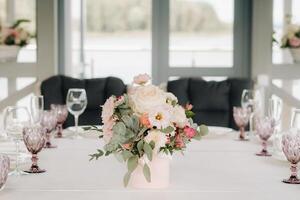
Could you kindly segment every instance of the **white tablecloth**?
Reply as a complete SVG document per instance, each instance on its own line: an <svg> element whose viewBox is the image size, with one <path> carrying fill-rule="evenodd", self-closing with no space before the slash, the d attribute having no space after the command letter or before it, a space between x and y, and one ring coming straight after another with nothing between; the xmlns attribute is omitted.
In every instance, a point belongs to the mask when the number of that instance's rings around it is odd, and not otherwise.
<svg viewBox="0 0 300 200"><path fill-rule="evenodd" d="M89 162L88 154L95 152L96 148L102 146L101 141L94 138L86 138L81 140L57 139L53 142L58 145L58 149L46 149L41 152L39 163L41 167L47 169L47 173L30 175L19 177L10 177L4 190L0 192L0 200L15 200L19 199L42 200L75 200L79 199L86 200L131 199L150 200L169 199L175 200L192 199L205 199L212 200L216 199L241 200L300 200L300 185L291 185L282 183L281 179L289 177L289 170L288 163L268 157L258 157L253 154L262 148L255 142L243 142L235 141L233 134L223 136L209 136L199 142L195 141L188 148L184 156L178 154L173 157L171 168L171 184L169 188L161 190L136 190L123 187L122 181L126 166L117 161L112 157L101 158L100 160Z"/></svg>

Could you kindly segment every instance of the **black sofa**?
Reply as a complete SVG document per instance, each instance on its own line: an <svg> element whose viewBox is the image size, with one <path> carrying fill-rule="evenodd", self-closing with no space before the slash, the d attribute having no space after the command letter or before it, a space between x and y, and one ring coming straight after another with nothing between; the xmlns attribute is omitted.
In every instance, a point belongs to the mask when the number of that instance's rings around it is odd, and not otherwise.
<svg viewBox="0 0 300 200"><path fill-rule="evenodd" d="M232 78L222 81L217 82L215 81L206 81L202 79L198 78L182 78L174 81L169 81L167 85L167 91L172 93L177 96L178 100L181 105L185 105L187 103L193 104L193 110L195 113L194 121L197 123L204 124L212 126L219 126L228 127L232 128L237 129L237 128L234 122L232 111L234 106L241 106L241 97L243 89L248 89L253 87L253 84L251 80L247 79Z"/></svg>
<svg viewBox="0 0 300 200"><path fill-rule="evenodd" d="M44 105L45 109L50 109L50 104L65 104L66 100L66 96L69 88L82 88L86 89L88 102L87 107L83 114L80 115L79 120L79 125L101 125L101 118L100 120L101 113L101 109L100 105L103 105L106 99L113 95L119 96L126 92L126 86L120 78L110 77L105 78L85 79L81 80L61 75L57 75L49 78L43 81L41 85L41 93L44 97ZM74 118L70 113L64 125L64 127L74 126Z"/></svg>

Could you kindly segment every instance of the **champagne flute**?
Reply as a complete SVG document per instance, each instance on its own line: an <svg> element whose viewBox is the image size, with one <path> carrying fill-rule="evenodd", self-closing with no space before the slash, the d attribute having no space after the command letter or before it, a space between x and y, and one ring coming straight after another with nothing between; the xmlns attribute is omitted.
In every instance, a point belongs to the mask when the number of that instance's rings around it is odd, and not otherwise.
<svg viewBox="0 0 300 200"><path fill-rule="evenodd" d="M81 137L79 136L78 127L78 121L79 115L81 115L84 111L86 109L87 103L87 97L85 89L74 88L70 88L72 89L69 89L66 100L67 107L69 112L73 115L74 115L75 123L75 134L73 138L76 139L80 139Z"/></svg>
<svg viewBox="0 0 300 200"><path fill-rule="evenodd" d="M40 123L44 108L44 100L43 96L32 96L30 102L30 109L33 122L34 123Z"/></svg>
<svg viewBox="0 0 300 200"><path fill-rule="evenodd" d="M15 142L16 150L16 165L15 169L8 175L14 175L18 176L26 174L28 174L19 169L19 156L20 152L19 151L20 141L22 141L23 137L23 128L31 124L31 117L26 107L10 106L5 109L4 120L4 129L9 137Z"/></svg>
<svg viewBox="0 0 300 200"><path fill-rule="evenodd" d="M283 105L282 100L278 97L273 95L269 100L268 109L268 115L269 117L272 121L272 125L274 128L274 137L273 144L274 154L279 156L283 156L281 144L282 134L281 135L279 128L280 128L282 109Z"/></svg>
<svg viewBox="0 0 300 200"><path fill-rule="evenodd" d="M254 129L254 122L253 120L255 112L258 110L261 105L260 98L260 94L258 90L254 90L244 89L242 93L241 101L241 105L243 108L247 108L250 109L251 115L250 113L249 125L251 134L252 133Z"/></svg>

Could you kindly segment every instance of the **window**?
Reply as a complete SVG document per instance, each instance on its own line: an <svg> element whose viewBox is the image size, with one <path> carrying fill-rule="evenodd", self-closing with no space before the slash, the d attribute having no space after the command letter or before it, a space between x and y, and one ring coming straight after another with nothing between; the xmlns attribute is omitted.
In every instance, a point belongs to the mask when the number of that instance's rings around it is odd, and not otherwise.
<svg viewBox="0 0 300 200"><path fill-rule="evenodd" d="M284 33L284 29L289 23L296 24L300 25L300 15L299 11L300 7L300 1L298 0L273 0L273 21L274 39L278 42L273 42L273 50L272 59L274 64L293 64L293 60L290 51L286 48L282 49L281 46L281 39Z"/></svg>
<svg viewBox="0 0 300 200"><path fill-rule="evenodd" d="M116 76L121 78L127 83L131 82L133 76L139 73L146 73L151 74L151 0L86 0L86 29L84 47L85 62L89 64L86 68L92 70L92 76L97 77Z"/></svg>
<svg viewBox="0 0 300 200"><path fill-rule="evenodd" d="M226 6L224 6L224 0L170 0L170 33L169 56L169 61L170 67L233 67L233 33L234 11L234 0L226 0Z"/></svg>
<svg viewBox="0 0 300 200"><path fill-rule="evenodd" d="M15 22L20 19L26 19L30 20L30 22L21 24L20 26L28 31L32 36L32 37L27 45L23 47L19 50L17 58L17 62L21 63L28 62L36 62L36 1L34 0L0 0L0 23L4 27L9 27Z"/></svg>

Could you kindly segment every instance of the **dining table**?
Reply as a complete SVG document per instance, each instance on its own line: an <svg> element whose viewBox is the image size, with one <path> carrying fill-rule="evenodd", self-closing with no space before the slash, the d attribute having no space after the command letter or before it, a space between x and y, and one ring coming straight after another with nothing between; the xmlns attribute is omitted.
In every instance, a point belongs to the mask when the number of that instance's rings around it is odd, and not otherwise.
<svg viewBox="0 0 300 200"><path fill-rule="evenodd" d="M274 156L268 157L257 156L254 154L262 149L259 140L256 136L251 136L249 141L237 141L237 131L211 131L199 141L193 141L188 145L184 154L176 153L172 156L170 172L170 184L168 188L158 189L137 189L123 186L123 177L126 172L126 163L121 163L113 156L102 157L97 160L90 161L89 155L95 153L97 149L102 148L104 144L95 131L81 131L82 139L72 139L67 136L71 134L71 130L64 130L65 138L54 138L53 143L59 147L52 149L43 149L39 154L39 166L48 171L40 174L31 174L20 176L9 176L5 187L0 193L0 200L108 200L114 200L118 199L127 200L137 199L142 200L172 200L272 200L300 200L300 185L285 184L281 181L290 175L289 163L284 159L279 159ZM30 167L30 158L21 164L22 170ZM5 142L0 142L0 146Z"/></svg>

